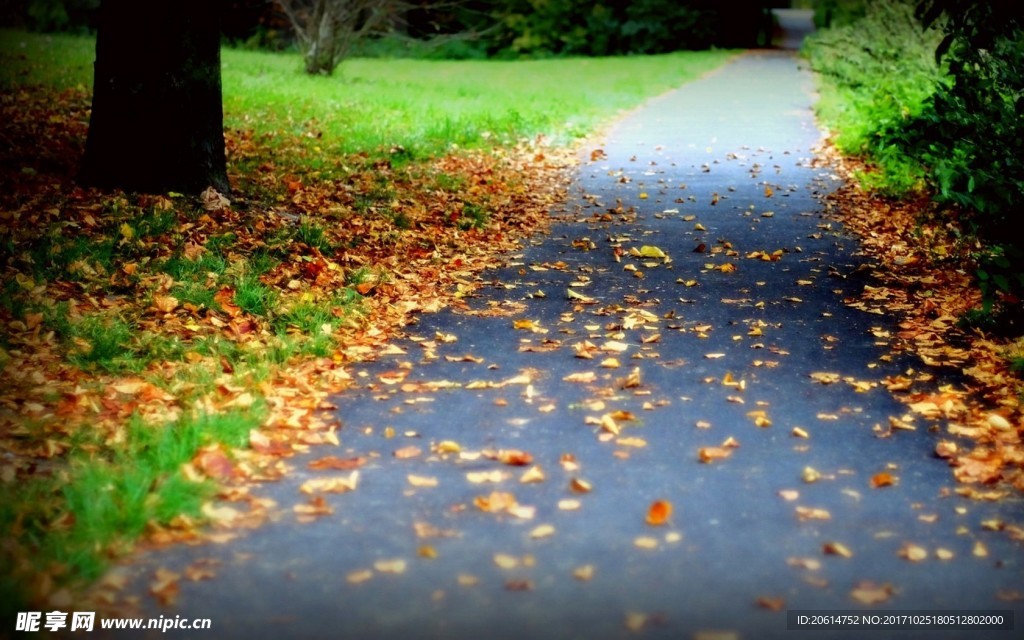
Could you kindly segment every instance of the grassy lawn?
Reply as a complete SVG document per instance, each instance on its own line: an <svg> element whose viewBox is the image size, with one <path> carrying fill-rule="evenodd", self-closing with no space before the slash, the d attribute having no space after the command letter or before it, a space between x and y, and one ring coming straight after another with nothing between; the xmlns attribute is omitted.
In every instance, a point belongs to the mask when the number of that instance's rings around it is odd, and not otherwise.
<svg viewBox="0 0 1024 640"><path fill-rule="evenodd" d="M297 55L223 51L225 117L233 204L211 203L191 195L141 195L80 190L72 183L87 129L94 41L88 38L0 32L0 270L0 368L0 618L32 606L61 606L141 540L158 543L229 533L205 526L257 524L266 508L238 488L247 481L277 477L281 458L305 446L338 441L327 394L346 385L345 364L369 356L416 312L454 302L471 288L473 275L494 264L495 251L516 248L517 239L543 228L550 207L559 200L569 154L558 152L621 111L726 62L731 52L683 53L663 56L518 62L381 60L349 60L334 78L307 78Z"/></svg>

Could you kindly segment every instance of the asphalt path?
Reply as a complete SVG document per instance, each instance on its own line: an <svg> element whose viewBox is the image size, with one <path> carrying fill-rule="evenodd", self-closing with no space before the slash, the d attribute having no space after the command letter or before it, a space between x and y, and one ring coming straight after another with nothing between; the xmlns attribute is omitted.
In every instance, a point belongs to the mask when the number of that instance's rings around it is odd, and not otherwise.
<svg viewBox="0 0 1024 640"><path fill-rule="evenodd" d="M572 200L551 230L498 270L486 273L464 307L422 316L391 354L353 369L354 388L337 398L341 446L316 449L292 460L293 474L257 490L278 502L278 517L231 544L173 548L143 555L130 567L145 615L212 619L214 631L153 633L151 637L286 638L1012 638L1020 630L792 631L786 624L797 611L839 610L848 613L1003 611L1024 622L1022 545L984 522L1021 523L1020 498L989 502L961 498L947 464L933 454L945 424L915 418L909 430L889 427L909 412L879 383L888 375L928 372L917 360L894 349L895 319L854 309L847 304L871 283L856 241L824 213L819 197L837 184L829 169L811 162L820 134L813 123L811 79L788 52L754 52L627 115L585 147ZM300 524L291 508L308 499L298 488L309 479L348 473L309 470L308 462L327 455L366 457L355 491L325 496L335 513ZM201 559L216 563L214 579L182 582L177 604L163 608L144 592L157 567L180 571ZM530 465L516 466L501 461L517 451L530 454ZM671 514L649 512L657 501L672 505Z"/></svg>

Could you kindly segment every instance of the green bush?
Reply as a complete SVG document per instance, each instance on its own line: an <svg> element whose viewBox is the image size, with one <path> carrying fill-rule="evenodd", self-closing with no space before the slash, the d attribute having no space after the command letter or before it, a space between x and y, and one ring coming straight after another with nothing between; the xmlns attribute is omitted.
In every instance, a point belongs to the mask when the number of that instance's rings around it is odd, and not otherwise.
<svg viewBox="0 0 1024 640"><path fill-rule="evenodd" d="M691 0L687 2L666 0L476 0L446 15L431 14L430 21L444 24L446 29L453 32L472 32L480 36L469 50L475 54L484 51L494 57L599 56L639 53L646 54L720 47L758 46L767 43L770 37L771 22L767 9L771 2Z"/></svg>
<svg viewBox="0 0 1024 640"><path fill-rule="evenodd" d="M866 158L880 170L872 177L873 185L883 192L900 195L923 185L924 167L906 152L907 140L901 137L905 127L925 110L927 101L946 76L935 60L934 52L941 39L939 32L925 30L916 16L912 3L896 0L886 0L868 4L864 17L850 24L821 31L811 36L805 45L804 53L823 83L822 96L817 108L823 123L834 132L833 141L842 152Z"/></svg>
<svg viewBox="0 0 1024 640"><path fill-rule="evenodd" d="M820 32L809 40L804 52L823 82L818 114L837 134L834 140L841 151L863 157L878 168L869 185L898 196L918 187L927 188L935 200L981 241L976 256L978 282L984 296L986 314L994 310L1006 321L1000 325L1018 332L1024 317L1024 241L1019 234L1007 232L1024 199L1024 106L1024 21L1010 5L959 0L924 0L920 2L891 0L866 4L864 17L850 24Z"/></svg>

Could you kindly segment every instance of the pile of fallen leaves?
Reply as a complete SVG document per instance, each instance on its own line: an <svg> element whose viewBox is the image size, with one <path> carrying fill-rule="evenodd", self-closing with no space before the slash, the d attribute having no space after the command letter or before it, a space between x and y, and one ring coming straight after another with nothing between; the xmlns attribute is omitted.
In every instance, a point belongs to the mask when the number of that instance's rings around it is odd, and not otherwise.
<svg viewBox="0 0 1024 640"><path fill-rule="evenodd" d="M219 412L266 404L265 416L242 451L214 445L199 450L183 472L196 480L211 479L224 486L236 481L280 476L280 460L300 448L335 439L336 419L325 413L328 393L346 386L345 363L370 357L419 312L439 309L473 292L477 273L496 264L501 253L518 247L520 239L545 227L553 204L561 199L571 155L547 148L543 140L524 141L518 148L453 153L438 159L408 159L401 148L329 159L330 172L306 170L310 146L304 140L283 141L240 129L226 132L234 194L148 195L82 189L73 182L87 132L90 97L84 91L50 92L32 89L0 97L0 213L3 302L0 306L0 481L11 488L40 476L58 477L75 456L107 456L123 444L129 420L140 417L156 428L190 411ZM232 285L217 283L212 305L201 305L181 299L174 278L160 267L172 258L194 262L215 253L231 267L272 248L280 258L259 279L260 291L270 291L275 308L262 314L244 310ZM47 311L62 308L72 323L87 317L118 318L135 333L185 345L173 358L151 358L144 370L114 371L83 365L80 356L98 347L79 337L69 339ZM227 342L244 354L274 351L281 343L280 328L269 321L304 304L330 309L330 322L305 331L330 337L330 353L292 358L259 375L249 375L238 362L192 345ZM50 512L53 522L17 522L3 534L1 565L32 574L33 543L26 538L69 523L71 516L57 504ZM91 247L108 247L111 257L105 264L87 256L55 268L40 247L80 240ZM149 535L155 541L190 539L200 534L195 522L182 517L167 525L151 524ZM63 567L32 579L34 596L60 605ZM211 371L215 382L205 387L180 374L193 370ZM151 228L136 224L143 218L163 221ZM245 501L235 488L220 496ZM301 226L314 230L316 242L299 232ZM226 514L208 509L204 514L216 521Z"/></svg>
<svg viewBox="0 0 1024 640"><path fill-rule="evenodd" d="M995 499L1006 495L1011 486L1024 491L1024 413L1021 406L1024 381L1010 366L1011 357L1020 357L1022 340L991 335L965 326L960 319L983 303L976 281L972 252L977 248L954 218L938 211L925 194L900 201L867 192L858 185L855 174L870 170L855 159L842 157L834 148L826 147L820 154L845 178L844 185L826 197L826 209L859 237L872 265L870 274L876 284L866 286L862 295L850 305L871 313L895 313L900 316L895 348L914 353L925 365L947 371L963 381L927 391L915 391L914 381L931 381L929 373L886 379L886 386L917 415L945 422L948 435L937 444L936 455L948 460L962 486L957 492L976 498Z"/></svg>

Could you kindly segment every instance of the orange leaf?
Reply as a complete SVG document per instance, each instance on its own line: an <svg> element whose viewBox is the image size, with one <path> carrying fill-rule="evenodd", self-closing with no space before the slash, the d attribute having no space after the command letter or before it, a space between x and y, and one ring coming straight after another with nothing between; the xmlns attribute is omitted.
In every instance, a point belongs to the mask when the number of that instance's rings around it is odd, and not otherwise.
<svg viewBox="0 0 1024 640"><path fill-rule="evenodd" d="M668 521L672 514L673 508L671 502L664 500L657 500L652 502L648 510L646 521L649 525L656 526L664 525Z"/></svg>
<svg viewBox="0 0 1024 640"><path fill-rule="evenodd" d="M871 477L871 487L877 488L895 485L897 481L896 477L887 472L880 472Z"/></svg>

